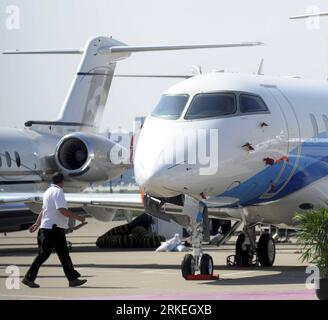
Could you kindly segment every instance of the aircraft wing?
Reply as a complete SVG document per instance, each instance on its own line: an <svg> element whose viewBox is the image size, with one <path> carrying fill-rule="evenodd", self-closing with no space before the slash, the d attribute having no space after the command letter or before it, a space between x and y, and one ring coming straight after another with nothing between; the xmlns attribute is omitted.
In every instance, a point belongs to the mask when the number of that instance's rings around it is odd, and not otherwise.
<svg viewBox="0 0 328 320"><path fill-rule="evenodd" d="M129 210L143 209L143 206L141 196L139 193L65 193L65 197L67 202L71 205L87 205L95 207L104 207L114 209L131 209Z"/></svg>
<svg viewBox="0 0 328 320"><path fill-rule="evenodd" d="M141 196L139 193L65 193L65 197L68 204L74 206L82 206L86 205L110 208L117 209L142 209L143 207ZM11 203L42 203L43 193L0 193L0 204Z"/></svg>
<svg viewBox="0 0 328 320"><path fill-rule="evenodd" d="M112 209L133 210L144 211L144 207L140 193L92 193L82 192L80 193L65 193L65 198L69 207L95 207ZM0 193L0 204L11 203L25 203L27 204L32 203L41 204L43 199L43 193L39 192L33 193ZM202 201L208 206L209 211L217 211L214 209L227 208L238 204L239 199L228 197L212 197ZM180 213L181 215L182 208L178 206L170 204L166 204L166 213Z"/></svg>
<svg viewBox="0 0 328 320"><path fill-rule="evenodd" d="M65 193L65 197L68 204L69 208L81 208L93 216L98 220L105 221L110 221L115 213L116 209L144 212L150 211L155 217L168 221L173 217L177 221L182 218L183 214L181 206L170 204L166 204L164 210L160 210L160 212L154 212L154 210L150 210L145 209L140 193L81 193ZM0 204L11 203L23 203L33 211L33 212L38 213L41 209L43 197L43 193L34 192L36 193L0 193ZM216 218L227 219L231 218L222 208L231 206L237 202L237 199L227 197L220 199L214 197L203 202L208 206L208 213L210 217Z"/></svg>
<svg viewBox="0 0 328 320"><path fill-rule="evenodd" d="M43 196L42 193L0 193L0 204L11 203L31 202L43 201L42 200Z"/></svg>

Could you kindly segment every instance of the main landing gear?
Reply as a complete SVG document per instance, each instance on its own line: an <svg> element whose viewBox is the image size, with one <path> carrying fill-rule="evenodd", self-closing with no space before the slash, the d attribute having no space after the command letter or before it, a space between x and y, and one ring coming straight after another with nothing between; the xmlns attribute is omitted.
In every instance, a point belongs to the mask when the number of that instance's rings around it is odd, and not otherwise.
<svg viewBox="0 0 328 320"><path fill-rule="evenodd" d="M269 267L274 264L276 251L275 246L275 242L271 235L267 233L263 233L260 237L256 246L256 242L255 225L251 226L245 226L243 233L240 234L237 239L235 251L235 255L227 257L227 266L238 266L243 267L254 266Z"/></svg>

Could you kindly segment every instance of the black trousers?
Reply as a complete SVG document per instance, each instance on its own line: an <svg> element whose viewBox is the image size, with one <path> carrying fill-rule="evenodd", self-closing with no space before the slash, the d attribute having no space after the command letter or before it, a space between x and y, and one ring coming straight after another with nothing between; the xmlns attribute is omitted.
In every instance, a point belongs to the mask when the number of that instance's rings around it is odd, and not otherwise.
<svg viewBox="0 0 328 320"><path fill-rule="evenodd" d="M54 249L58 255L66 276L69 281L73 281L77 279L80 275L74 268L71 259L69 255L69 251L66 240L65 229L55 227L52 229L40 229L38 235L38 240L39 252L25 276L25 280L26 279L33 281L36 279L39 269L44 262L48 259Z"/></svg>

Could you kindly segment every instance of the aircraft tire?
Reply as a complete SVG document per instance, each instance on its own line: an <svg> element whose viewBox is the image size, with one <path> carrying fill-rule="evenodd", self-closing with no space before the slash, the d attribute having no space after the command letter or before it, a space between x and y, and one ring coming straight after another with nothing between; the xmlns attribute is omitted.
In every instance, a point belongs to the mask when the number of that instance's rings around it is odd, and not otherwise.
<svg viewBox="0 0 328 320"><path fill-rule="evenodd" d="M237 266L246 267L250 266L252 263L252 257L249 253L249 251L247 251L243 250L243 247L242 247L245 240L245 235L246 234L242 233L238 236L236 244L235 257L236 264Z"/></svg>
<svg viewBox="0 0 328 320"><path fill-rule="evenodd" d="M267 233L265 233L260 236L257 247L257 257L259 262L262 267L269 267L273 265L275 260L276 250L275 246L275 242L271 235Z"/></svg>
<svg viewBox="0 0 328 320"><path fill-rule="evenodd" d="M201 258L200 265L200 273L204 275L213 275L214 267L213 259L210 255L206 254L203 254Z"/></svg>
<svg viewBox="0 0 328 320"><path fill-rule="evenodd" d="M195 262L194 257L190 254L186 254L183 259L181 265L181 269L182 275L186 280L189 275L193 275L195 272Z"/></svg>

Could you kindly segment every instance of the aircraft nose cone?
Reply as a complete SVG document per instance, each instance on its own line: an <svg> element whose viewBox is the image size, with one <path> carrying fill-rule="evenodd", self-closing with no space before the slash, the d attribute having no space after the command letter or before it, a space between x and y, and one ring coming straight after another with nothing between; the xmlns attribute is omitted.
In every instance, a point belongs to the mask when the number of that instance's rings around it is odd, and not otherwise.
<svg viewBox="0 0 328 320"><path fill-rule="evenodd" d="M138 138L134 161L134 166L136 182L142 188L144 192L155 196L168 197L177 195L177 192L172 191L170 187L172 179L169 168L172 165L164 162L163 157L165 143L165 139L169 138L162 133L166 130L157 127L146 121Z"/></svg>
<svg viewBox="0 0 328 320"><path fill-rule="evenodd" d="M141 164L136 166L135 167L135 174L136 180L139 185L145 193L156 196L161 197L169 197L178 195L179 193L170 187L171 185L172 178L168 169L168 165L158 165L151 168L146 168Z"/></svg>
<svg viewBox="0 0 328 320"><path fill-rule="evenodd" d="M160 171L161 171L158 165L159 158L160 154L160 149L156 146L148 148L147 146L143 147L143 142L142 138L139 138L138 145L135 156L134 166L136 182L142 187L144 188L151 185L156 185L155 181L159 180Z"/></svg>
<svg viewBox="0 0 328 320"><path fill-rule="evenodd" d="M207 173L203 174L202 170L208 169L209 165L204 165L204 159L199 157L198 150L203 151L203 154L210 154L211 160L216 159L208 152L210 147L214 145L212 149L217 150L218 142L209 144L210 132L203 129L200 134L189 122L184 126L173 121L159 120L151 117L146 120L138 138L134 160L136 182L143 188L146 193L163 197L172 197L187 192L196 193L200 190L203 191L204 185L208 185L208 179L215 176L212 172L210 176ZM199 144L197 141L205 141L205 144ZM199 135L202 140L198 140ZM217 165L217 161L213 163Z"/></svg>

